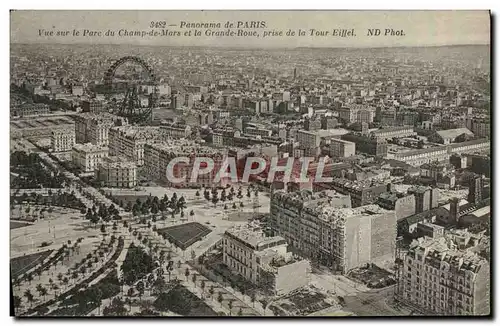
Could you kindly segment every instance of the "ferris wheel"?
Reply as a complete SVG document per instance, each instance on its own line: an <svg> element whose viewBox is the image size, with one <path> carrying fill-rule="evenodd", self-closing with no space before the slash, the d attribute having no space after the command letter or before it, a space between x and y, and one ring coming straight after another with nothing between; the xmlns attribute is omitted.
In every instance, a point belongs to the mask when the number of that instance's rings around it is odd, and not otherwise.
<svg viewBox="0 0 500 326"><path fill-rule="evenodd" d="M143 124L152 121L152 112L158 101L158 85L156 75L150 66L143 60L134 56L127 56L119 59L110 66L104 76L104 86L109 98L113 98L115 103L113 110L119 115L127 118L130 123ZM144 96L141 100L141 95L147 95L147 103L143 102ZM117 96L120 99L116 100Z"/></svg>

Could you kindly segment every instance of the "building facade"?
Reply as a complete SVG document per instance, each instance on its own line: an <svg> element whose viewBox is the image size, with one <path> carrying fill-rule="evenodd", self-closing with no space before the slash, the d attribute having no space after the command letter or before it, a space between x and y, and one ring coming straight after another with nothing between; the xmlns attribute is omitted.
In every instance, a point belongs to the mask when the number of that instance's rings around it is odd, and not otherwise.
<svg viewBox="0 0 500 326"><path fill-rule="evenodd" d="M96 175L102 187L108 187L131 188L137 186L137 172L136 166L134 162L127 161L126 159L114 156L104 158L98 167Z"/></svg>
<svg viewBox="0 0 500 326"><path fill-rule="evenodd" d="M97 169L104 158L108 156L108 148L95 145L90 143L84 144L75 144L72 149L72 161L74 165L84 173L89 172L93 172Z"/></svg>
<svg viewBox="0 0 500 326"><path fill-rule="evenodd" d="M465 248L463 244L472 240L470 237L459 236L447 236L435 238L420 238L414 242L403 260L402 273L400 281L401 292L399 297L401 301L417 309L422 313L436 315L486 315L490 313L489 295L490 291L490 271L489 263L483 258Z"/></svg>
<svg viewBox="0 0 500 326"><path fill-rule="evenodd" d="M284 295L298 288L308 285L310 278L310 265L308 261L300 258L287 251L287 244L284 238L279 236L267 237L258 229L249 225L242 225L244 226L233 227L227 230L223 236L223 261L230 269L252 283L276 295Z"/></svg>
<svg viewBox="0 0 500 326"><path fill-rule="evenodd" d="M64 152L71 151L75 143L75 128L63 128L61 129L56 129L51 132L51 150L54 152Z"/></svg>
<svg viewBox="0 0 500 326"><path fill-rule="evenodd" d="M313 194L307 191L288 193L280 190L273 193L271 200L271 226L272 234L282 236L288 243L305 257L343 273L370 262L379 262L394 259L396 232L396 217L393 211L385 210L376 205L371 205L355 208L349 208L349 196L342 195L326 196L322 197L318 194Z"/></svg>

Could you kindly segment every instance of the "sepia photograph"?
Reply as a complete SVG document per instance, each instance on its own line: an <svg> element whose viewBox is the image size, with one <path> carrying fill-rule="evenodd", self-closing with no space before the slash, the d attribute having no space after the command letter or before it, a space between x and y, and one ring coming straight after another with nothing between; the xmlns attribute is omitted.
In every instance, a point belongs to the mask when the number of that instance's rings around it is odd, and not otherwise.
<svg viewBox="0 0 500 326"><path fill-rule="evenodd" d="M321 317L359 319L365 317L452 317L487 318L492 316L491 217L492 170L491 121L491 12L485 10L24 10L10 10L10 119L9 123L10 145L10 289L11 313L15 318L92 317L270 317Z"/></svg>

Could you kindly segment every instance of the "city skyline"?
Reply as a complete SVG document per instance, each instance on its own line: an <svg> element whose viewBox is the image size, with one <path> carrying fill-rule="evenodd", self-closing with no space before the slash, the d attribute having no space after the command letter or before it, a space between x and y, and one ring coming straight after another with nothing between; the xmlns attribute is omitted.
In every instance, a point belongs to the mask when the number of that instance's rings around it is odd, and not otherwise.
<svg viewBox="0 0 500 326"><path fill-rule="evenodd" d="M143 11L139 12L125 11L85 11L37 11L15 11L11 12L11 44L90 44L187 47L248 48L276 49L287 48L373 48L398 47L424 47L470 45L490 45L490 26L489 11L340 11L157 11ZM38 29L57 30L87 29L93 31L119 30L124 29L129 31L150 30L148 25L154 21L166 21L166 29L184 31L195 30L191 28L179 28L180 22L195 23L220 23L218 30L224 30L225 21L266 21L266 28L249 30L281 30L284 34L289 29L296 31L300 29L307 32L306 36L254 37L220 37L203 35L198 37L189 36L165 37L124 37L112 36L60 37L38 36ZM310 29L329 31L336 29L355 29L356 37L309 36ZM367 29L378 29L384 29L404 30L405 36L367 36Z"/></svg>
<svg viewBox="0 0 500 326"><path fill-rule="evenodd" d="M22 318L126 316L187 317L257 316L268 317L383 317L416 318L420 316L492 318L491 210L492 193L491 46L471 43L490 40L488 12L333 12L329 11L175 12L81 12L28 11L14 16L10 55L10 243L11 315ZM321 43L305 37L275 36L287 26L294 29L319 28ZM106 44L105 31L129 44ZM348 38L366 28L371 28L372 38ZM45 43L30 42L34 30ZM470 44L429 45L441 41ZM187 31L184 39L173 28ZM50 37L54 28L60 37Z"/></svg>

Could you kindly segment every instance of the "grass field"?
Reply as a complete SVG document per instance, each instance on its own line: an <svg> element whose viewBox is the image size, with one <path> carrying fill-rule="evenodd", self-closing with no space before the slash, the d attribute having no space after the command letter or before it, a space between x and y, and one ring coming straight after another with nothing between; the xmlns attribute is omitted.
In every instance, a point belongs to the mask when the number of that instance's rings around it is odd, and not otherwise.
<svg viewBox="0 0 500 326"><path fill-rule="evenodd" d="M177 246L184 250L195 242L200 240L211 232L211 230L205 226L199 223L193 222L184 224L157 230L161 234L166 234L168 239L172 242Z"/></svg>
<svg viewBox="0 0 500 326"><path fill-rule="evenodd" d="M10 276L14 279L31 269L41 262L52 253L53 250L49 250L42 252L28 255L14 258L10 260L11 270L12 275Z"/></svg>
<svg viewBox="0 0 500 326"><path fill-rule="evenodd" d="M10 229L14 229L23 227L28 226L33 224L30 223L23 222L17 221L12 221L11 219L10 224Z"/></svg>

